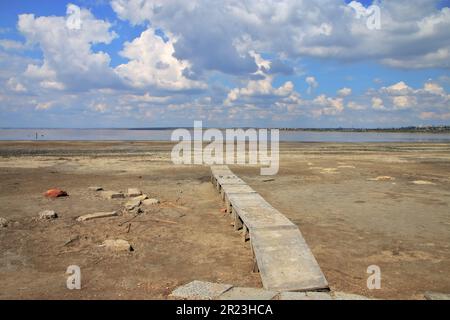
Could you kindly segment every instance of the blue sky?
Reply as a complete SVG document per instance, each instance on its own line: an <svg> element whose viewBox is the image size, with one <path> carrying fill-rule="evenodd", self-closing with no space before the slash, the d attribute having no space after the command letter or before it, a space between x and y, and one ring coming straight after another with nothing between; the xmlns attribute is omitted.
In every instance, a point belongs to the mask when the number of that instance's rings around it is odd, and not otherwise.
<svg viewBox="0 0 450 320"><path fill-rule="evenodd" d="M349 1L327 0L305 1L209 1L143 0L19 1L9 2L0 0L0 127L164 127L191 126L194 120L201 120L209 127L242 126L271 127L379 127L450 124L450 16L449 1L429 0L413 1Z"/></svg>

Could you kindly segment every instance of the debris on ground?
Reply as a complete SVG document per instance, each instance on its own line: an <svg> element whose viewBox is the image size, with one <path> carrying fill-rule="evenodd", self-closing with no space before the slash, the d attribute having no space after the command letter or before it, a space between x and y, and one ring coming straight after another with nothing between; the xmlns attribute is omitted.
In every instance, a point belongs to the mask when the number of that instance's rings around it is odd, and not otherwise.
<svg viewBox="0 0 450 320"><path fill-rule="evenodd" d="M78 235L71 237L69 240L64 243L64 247L65 246L72 244L74 242L79 240L80 238L80 236Z"/></svg>
<svg viewBox="0 0 450 320"><path fill-rule="evenodd" d="M412 183L418 185L435 185L435 183L429 181L421 180L415 180L417 181L413 181Z"/></svg>
<svg viewBox="0 0 450 320"><path fill-rule="evenodd" d="M103 242L102 246L106 247L108 249L119 252L120 251L133 251L133 249L129 242L125 240L121 239L108 239Z"/></svg>
<svg viewBox="0 0 450 320"><path fill-rule="evenodd" d="M128 188L128 189L127 193L128 197L136 197L142 195L142 192L137 188Z"/></svg>
<svg viewBox="0 0 450 320"><path fill-rule="evenodd" d="M60 189L55 188L47 190L44 194L45 197L52 198L64 197L68 196L67 192L64 191Z"/></svg>
<svg viewBox="0 0 450 320"><path fill-rule="evenodd" d="M7 227L9 223L10 222L6 219L2 217L0 217L0 227Z"/></svg>
<svg viewBox="0 0 450 320"><path fill-rule="evenodd" d="M151 198L153 199L147 199L142 202L143 204L143 205L147 206L156 205L160 203L161 202L157 199Z"/></svg>
<svg viewBox="0 0 450 320"><path fill-rule="evenodd" d="M183 286L179 287L173 291L170 295L171 298L177 299L202 300L210 300L217 299L220 295L224 293L234 286L227 284L221 284L195 280Z"/></svg>
<svg viewBox="0 0 450 320"><path fill-rule="evenodd" d="M426 292L424 295L425 299L428 300L450 300L450 293L445 294L447 293L430 292Z"/></svg>
<svg viewBox="0 0 450 320"><path fill-rule="evenodd" d="M391 181L396 179L390 176L379 176L375 178L367 179L370 181Z"/></svg>
<svg viewBox="0 0 450 320"><path fill-rule="evenodd" d="M122 192L110 191L101 191L101 195L103 198L110 199L118 199L125 198L125 196Z"/></svg>
<svg viewBox="0 0 450 320"><path fill-rule="evenodd" d="M144 212L140 207L135 207L134 209L128 210L128 214L129 213L133 215L138 215Z"/></svg>
<svg viewBox="0 0 450 320"><path fill-rule="evenodd" d="M52 210L44 210L39 213L39 219L42 220L47 220L56 219L58 216L56 212Z"/></svg>
<svg viewBox="0 0 450 320"><path fill-rule="evenodd" d="M141 204L141 200L137 199L132 199L128 201L127 201L125 205L125 208L130 211L131 210L132 210L140 206Z"/></svg>
<svg viewBox="0 0 450 320"><path fill-rule="evenodd" d="M81 216L76 219L78 221L86 221L94 219L111 217L116 216L117 216L117 212L115 211L111 212L101 212L90 214L85 215Z"/></svg>
<svg viewBox="0 0 450 320"><path fill-rule="evenodd" d="M87 189L90 191L103 191L103 188L99 186L91 186Z"/></svg>
<svg viewBox="0 0 450 320"><path fill-rule="evenodd" d="M148 196L144 194L141 195L133 198L132 200L138 200L143 201L149 198L148 197Z"/></svg>

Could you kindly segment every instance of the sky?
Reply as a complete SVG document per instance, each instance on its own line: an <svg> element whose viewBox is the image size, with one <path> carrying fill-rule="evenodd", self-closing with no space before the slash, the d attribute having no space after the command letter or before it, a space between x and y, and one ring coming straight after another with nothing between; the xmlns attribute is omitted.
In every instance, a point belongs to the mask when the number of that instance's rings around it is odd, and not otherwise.
<svg viewBox="0 0 450 320"><path fill-rule="evenodd" d="M205 127L341 127L374 128L450 124L450 0L393 0L365 1L323 0L245 0L132 0L12 1L0 0L0 128L115 128L138 127L191 127L195 120L202 120Z"/></svg>

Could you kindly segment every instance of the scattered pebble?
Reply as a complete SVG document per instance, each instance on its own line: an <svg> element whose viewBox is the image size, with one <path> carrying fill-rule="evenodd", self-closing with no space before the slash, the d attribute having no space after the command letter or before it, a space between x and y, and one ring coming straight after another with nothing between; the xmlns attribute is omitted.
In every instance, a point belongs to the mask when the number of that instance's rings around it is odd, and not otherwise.
<svg viewBox="0 0 450 320"><path fill-rule="evenodd" d="M149 198L148 197L148 196L144 194L133 198L132 200L136 200L143 201Z"/></svg>
<svg viewBox="0 0 450 320"><path fill-rule="evenodd" d="M147 199L142 202L143 204L143 205L147 206L156 205L160 203L161 202L157 199L151 198L153 199Z"/></svg>
<svg viewBox="0 0 450 320"><path fill-rule="evenodd" d="M45 197L52 198L64 197L68 196L67 192L64 191L60 189L58 189L54 188L56 189L51 189L47 190L44 194Z"/></svg>
<svg viewBox="0 0 450 320"><path fill-rule="evenodd" d="M133 251L133 249L129 242L125 240L121 239L115 239L117 240L109 239L103 242L102 246L106 247L108 249L119 252L122 251Z"/></svg>
<svg viewBox="0 0 450 320"><path fill-rule="evenodd" d="M125 198L125 195L123 193L114 191L102 191L101 194L102 197L108 199L116 199Z"/></svg>
<svg viewBox="0 0 450 320"><path fill-rule="evenodd" d="M117 212L115 211L111 212L101 212L90 214L84 215L77 218L77 221L86 221L94 219L110 217L117 216Z"/></svg>
<svg viewBox="0 0 450 320"><path fill-rule="evenodd" d="M2 217L0 217L0 227L7 227L9 222L8 220Z"/></svg>
<svg viewBox="0 0 450 320"><path fill-rule="evenodd" d="M139 189L135 188L128 188L128 189L127 193L128 197L136 197L142 195L142 193Z"/></svg>
<svg viewBox="0 0 450 320"><path fill-rule="evenodd" d="M103 191L103 188L99 186L92 186L87 189L90 191Z"/></svg>
<svg viewBox="0 0 450 320"><path fill-rule="evenodd" d="M39 219L44 220L56 219L58 216L56 212L52 210L44 210L39 213Z"/></svg>
<svg viewBox="0 0 450 320"><path fill-rule="evenodd" d="M367 179L370 181L391 181L396 179L390 176L379 176L375 178Z"/></svg>
<svg viewBox="0 0 450 320"><path fill-rule="evenodd" d="M125 208L128 210L132 210L140 206L141 204L141 200L135 198L130 200L125 204Z"/></svg>
<svg viewBox="0 0 450 320"><path fill-rule="evenodd" d="M419 180L415 180L417 181L413 181L412 183L418 185L435 185L435 183L429 181Z"/></svg>

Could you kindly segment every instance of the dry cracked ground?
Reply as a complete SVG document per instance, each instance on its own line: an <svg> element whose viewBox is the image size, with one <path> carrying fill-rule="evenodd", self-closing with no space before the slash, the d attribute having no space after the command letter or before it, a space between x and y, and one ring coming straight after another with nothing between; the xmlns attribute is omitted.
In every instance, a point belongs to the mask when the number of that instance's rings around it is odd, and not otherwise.
<svg viewBox="0 0 450 320"><path fill-rule="evenodd" d="M252 263L249 244L241 242L240 235L232 230L229 219L221 210L223 204L209 181L209 168L202 166L175 166L170 161L171 144L154 142L0 142L0 217L8 219L8 226L0 229L0 299L20 298L35 299L165 299L174 288L193 280L203 280L249 287L262 287L259 275L251 272ZM328 280L332 290L341 291L386 299L422 299L425 291L450 292L450 144L420 143L361 144L281 143L280 173L272 177L260 177L258 167L231 166L232 170L263 196L276 208L298 225ZM119 216L83 222L76 221L77 216L102 211L122 211L125 199L107 200L87 188L98 184L106 190L125 191L130 187L136 187L162 203L145 208L145 212L136 217L125 212ZM82 276L82 290L67 290L65 271L69 265L80 265ZM132 244L134 251L118 253L110 251L100 245L107 239L123 239ZM382 274L381 290L368 290L366 284L370 264L379 266ZM69 192L69 197L52 200L44 197L43 193L54 186ZM46 209L56 210L59 218L47 221L37 219L39 212Z"/></svg>

